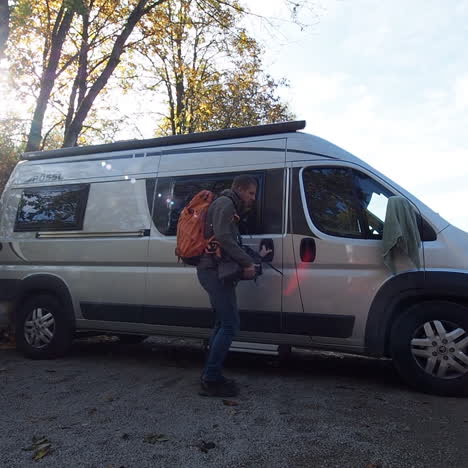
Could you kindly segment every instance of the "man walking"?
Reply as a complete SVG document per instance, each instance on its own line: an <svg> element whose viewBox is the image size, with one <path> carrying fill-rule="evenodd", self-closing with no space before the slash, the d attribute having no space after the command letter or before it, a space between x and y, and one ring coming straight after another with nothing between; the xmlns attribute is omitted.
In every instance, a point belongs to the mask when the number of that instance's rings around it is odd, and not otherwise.
<svg viewBox="0 0 468 468"><path fill-rule="evenodd" d="M233 397L237 395L239 391L237 385L233 380L225 378L222 373L223 364L233 339L239 333L240 323L236 295L236 288L237 282L230 282L222 281L218 278L217 263L215 256L211 254L203 254L197 267L198 279L203 288L207 291L212 306L215 312L215 326L209 344L209 351L201 379L202 395L207 396ZM238 224L240 217L253 206L256 197L257 187L257 182L254 177L247 175L240 175L234 179L231 189L223 191L220 197L215 200L208 209L205 231L205 238L214 237L221 248L222 254L228 257L242 267L244 279L253 279L255 275L255 266L251 257L242 249Z"/></svg>

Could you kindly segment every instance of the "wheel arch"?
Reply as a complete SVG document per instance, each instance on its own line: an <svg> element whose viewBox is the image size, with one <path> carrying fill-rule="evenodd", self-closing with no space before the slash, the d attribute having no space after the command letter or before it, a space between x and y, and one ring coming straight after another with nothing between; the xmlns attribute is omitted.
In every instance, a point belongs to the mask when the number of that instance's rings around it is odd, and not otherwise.
<svg viewBox="0 0 468 468"><path fill-rule="evenodd" d="M15 308L14 306L13 321L16 321L16 312L26 300L35 295L42 294L50 294L55 296L60 302L63 307L63 311L71 321L74 329L75 327L75 316L72 298L69 288L61 278L55 275L49 274L32 274L20 281L17 294Z"/></svg>
<svg viewBox="0 0 468 468"><path fill-rule="evenodd" d="M410 307L418 303L428 301L446 301L468 306L468 273L444 271L417 271L413 272L407 272L393 276L381 287L374 299L370 308L365 331L365 349L368 354L379 356L389 356L390 340L391 329L396 319L400 316Z"/></svg>

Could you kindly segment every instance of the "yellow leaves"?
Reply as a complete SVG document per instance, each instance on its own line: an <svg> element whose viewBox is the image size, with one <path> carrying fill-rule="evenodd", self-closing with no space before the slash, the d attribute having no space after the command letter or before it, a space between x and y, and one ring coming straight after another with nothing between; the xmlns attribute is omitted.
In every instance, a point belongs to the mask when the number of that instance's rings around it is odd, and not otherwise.
<svg viewBox="0 0 468 468"><path fill-rule="evenodd" d="M147 434L144 438L144 442L146 443L153 444L165 442L169 441L169 437L168 439L164 434Z"/></svg>
<svg viewBox="0 0 468 468"><path fill-rule="evenodd" d="M47 438L43 437L38 437L34 436L32 440L32 444L30 447L22 449L25 451L33 451L32 459L35 461L38 461L53 452L52 444Z"/></svg>

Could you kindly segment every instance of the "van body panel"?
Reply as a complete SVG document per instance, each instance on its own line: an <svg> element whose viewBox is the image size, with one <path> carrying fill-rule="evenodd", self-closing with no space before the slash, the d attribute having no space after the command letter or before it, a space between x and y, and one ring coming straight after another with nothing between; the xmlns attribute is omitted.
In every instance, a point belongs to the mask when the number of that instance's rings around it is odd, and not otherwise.
<svg viewBox="0 0 468 468"><path fill-rule="evenodd" d="M429 242L425 242L424 251L427 268L434 269L442 268L446 269L461 270L468 271L468 233L467 233L451 225L438 234L436 241Z"/></svg>
<svg viewBox="0 0 468 468"><path fill-rule="evenodd" d="M15 232L16 215L23 191L23 189L12 187L6 206L7 215L3 227L8 233L6 237L10 261L22 264L16 270L19 275L25 275L29 272L56 274L64 278L71 286L72 295L76 305L76 316L81 317L80 303L84 302L99 304L127 303L141 308L144 299L147 265L148 238L139 236L151 227L151 216L148 208L145 179L126 179L118 181L91 182L81 231L37 231ZM89 185L89 178L79 182ZM52 188L58 185L47 185Z"/></svg>
<svg viewBox="0 0 468 468"><path fill-rule="evenodd" d="M201 169L207 172L224 171L227 167L234 171L236 167L241 168L254 165L260 167L264 165L279 163L284 165L285 159L285 150L286 138L277 138L268 140L257 140L245 142L234 142L190 148L170 148L162 150L162 154L161 163L159 169L159 174L172 173L188 174L192 171Z"/></svg>

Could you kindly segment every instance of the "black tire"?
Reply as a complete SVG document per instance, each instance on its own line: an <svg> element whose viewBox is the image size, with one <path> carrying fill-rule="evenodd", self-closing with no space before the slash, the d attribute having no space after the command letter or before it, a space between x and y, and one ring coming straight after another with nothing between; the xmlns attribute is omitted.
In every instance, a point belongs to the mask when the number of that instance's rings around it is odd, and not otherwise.
<svg viewBox="0 0 468 468"><path fill-rule="evenodd" d="M40 294L30 297L23 302L17 311L16 320L16 347L26 356L33 359L50 359L60 357L66 354L71 346L73 338L73 322L68 311L66 311L60 302L55 296L47 294ZM36 326L33 325L31 320L36 316Z"/></svg>
<svg viewBox="0 0 468 468"><path fill-rule="evenodd" d="M120 334L115 336L119 337L118 338L120 343L129 345L142 343L142 342L148 338L148 336L142 335L141 335Z"/></svg>
<svg viewBox="0 0 468 468"><path fill-rule="evenodd" d="M396 368L403 379L410 385L420 391L445 396L468 396L468 308L456 303L441 301L426 301L413 306L397 319L392 328L390 340L391 355Z"/></svg>

